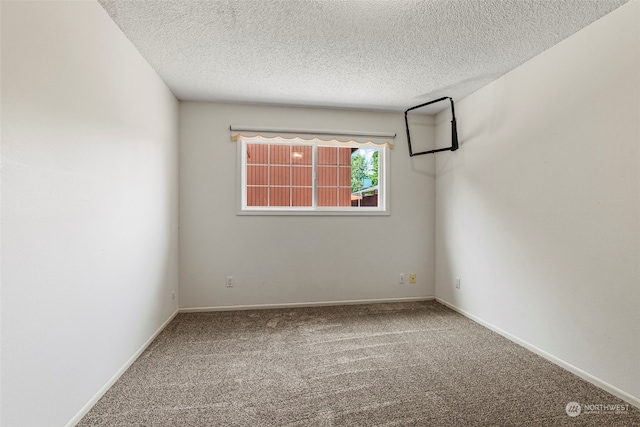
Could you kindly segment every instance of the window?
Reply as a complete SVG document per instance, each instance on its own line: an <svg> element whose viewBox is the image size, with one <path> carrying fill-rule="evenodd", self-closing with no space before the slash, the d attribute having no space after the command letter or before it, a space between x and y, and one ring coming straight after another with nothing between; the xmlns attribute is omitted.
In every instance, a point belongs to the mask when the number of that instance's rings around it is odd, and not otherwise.
<svg viewBox="0 0 640 427"><path fill-rule="evenodd" d="M365 144L354 141L342 142L334 140L327 141L316 139L310 141L299 138L272 138L256 136L239 138L240 177L239 214L265 214L383 215L388 214L387 189L388 176L386 172L388 146L379 144Z"/></svg>

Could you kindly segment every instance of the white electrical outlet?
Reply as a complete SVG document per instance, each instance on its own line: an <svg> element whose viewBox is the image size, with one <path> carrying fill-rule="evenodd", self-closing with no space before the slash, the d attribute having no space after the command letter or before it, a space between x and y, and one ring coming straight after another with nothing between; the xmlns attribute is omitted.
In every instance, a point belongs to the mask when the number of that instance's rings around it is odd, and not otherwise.
<svg viewBox="0 0 640 427"><path fill-rule="evenodd" d="M460 289L460 278L456 278L455 281L455 285L456 289Z"/></svg>
<svg viewBox="0 0 640 427"><path fill-rule="evenodd" d="M233 276L227 276L226 279L226 286L229 287L233 287Z"/></svg>
<svg viewBox="0 0 640 427"><path fill-rule="evenodd" d="M172 291L171 295L172 299L172 301L175 301L175 291Z"/></svg>
<svg viewBox="0 0 640 427"><path fill-rule="evenodd" d="M405 275L404 273L400 273L399 278L399 284L404 284L405 282Z"/></svg>

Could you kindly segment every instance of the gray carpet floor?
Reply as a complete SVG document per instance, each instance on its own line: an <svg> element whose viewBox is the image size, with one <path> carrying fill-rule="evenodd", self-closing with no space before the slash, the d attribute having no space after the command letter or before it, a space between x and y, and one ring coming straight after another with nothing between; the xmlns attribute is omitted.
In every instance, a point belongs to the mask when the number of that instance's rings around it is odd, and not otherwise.
<svg viewBox="0 0 640 427"><path fill-rule="evenodd" d="M572 374L436 302L423 302L284 309L179 314L82 420L77 426L514 426L520 425L541 426L640 426L640 411ZM569 417L564 409L569 402L579 402L582 411L577 417ZM610 405L619 405L617 414Z"/></svg>

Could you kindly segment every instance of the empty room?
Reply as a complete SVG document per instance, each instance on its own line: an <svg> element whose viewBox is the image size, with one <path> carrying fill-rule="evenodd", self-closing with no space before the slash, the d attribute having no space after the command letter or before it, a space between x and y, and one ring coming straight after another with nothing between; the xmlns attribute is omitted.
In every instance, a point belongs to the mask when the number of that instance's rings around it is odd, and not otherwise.
<svg viewBox="0 0 640 427"><path fill-rule="evenodd" d="M4 1L0 2L1 163L0 246L0 423L3 427L172 426L444 426L557 425L640 426L640 0L163 0Z"/></svg>

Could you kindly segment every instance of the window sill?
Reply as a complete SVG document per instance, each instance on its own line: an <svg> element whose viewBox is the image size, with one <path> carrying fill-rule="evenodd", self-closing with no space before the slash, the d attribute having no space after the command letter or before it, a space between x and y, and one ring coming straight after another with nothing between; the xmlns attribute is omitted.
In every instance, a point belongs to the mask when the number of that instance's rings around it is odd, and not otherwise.
<svg viewBox="0 0 640 427"><path fill-rule="evenodd" d="M334 208L330 209L313 209L305 210L299 209L295 210L279 209L261 209L249 210L251 209L237 211L237 216L390 216L389 210L367 209L362 209L354 210L350 209L338 210Z"/></svg>

